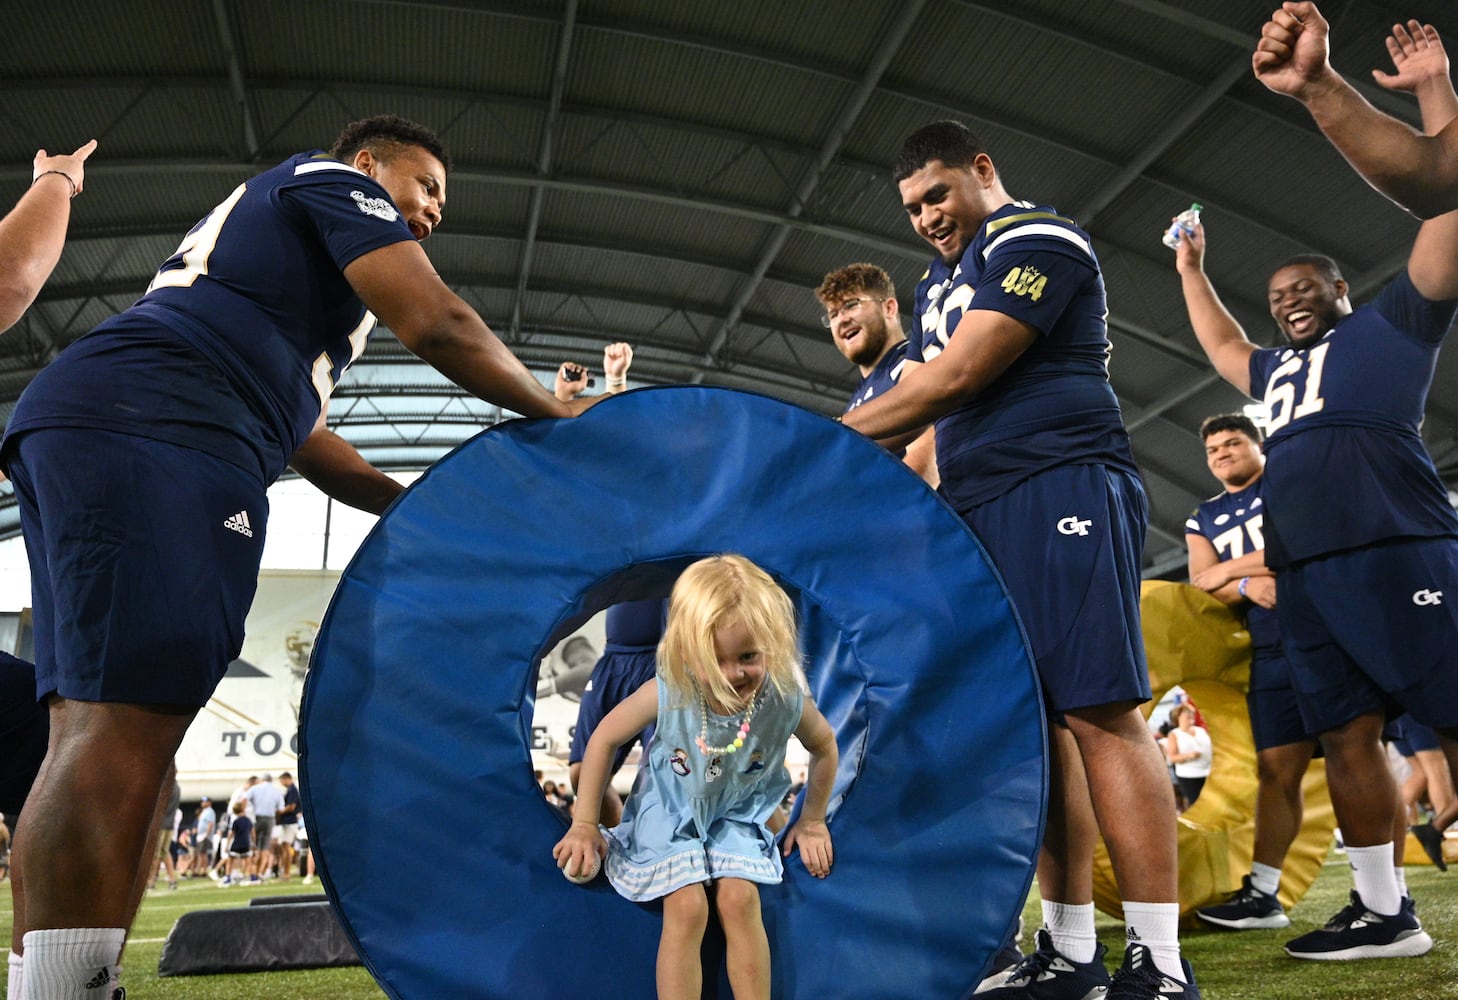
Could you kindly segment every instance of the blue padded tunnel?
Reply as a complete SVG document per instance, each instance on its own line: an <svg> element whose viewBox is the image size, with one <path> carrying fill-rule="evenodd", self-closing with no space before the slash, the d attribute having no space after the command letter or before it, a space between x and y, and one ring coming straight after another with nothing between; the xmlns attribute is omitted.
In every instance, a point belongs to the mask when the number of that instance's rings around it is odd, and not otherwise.
<svg viewBox="0 0 1458 1000"><path fill-rule="evenodd" d="M696 387L637 390L603 402L576 420L513 420L477 436L431 468L382 518L342 578L320 632L303 701L300 768L305 812L326 889L361 957L386 993L395 998L652 997L661 910L620 899L602 877L582 888L563 879L549 852L566 827L535 785L528 738L538 658L595 612L620 601L666 594L678 572L695 557L740 551L772 573L798 601L810 689L837 732L841 760L830 817L836 864L827 880L811 879L795 855L780 886L761 888L777 998L951 998L969 995L1021 905L1031 880L1045 815L1045 736L1039 689L1019 624L981 546L957 516L900 463L860 436L812 413L754 393Z"/></svg>

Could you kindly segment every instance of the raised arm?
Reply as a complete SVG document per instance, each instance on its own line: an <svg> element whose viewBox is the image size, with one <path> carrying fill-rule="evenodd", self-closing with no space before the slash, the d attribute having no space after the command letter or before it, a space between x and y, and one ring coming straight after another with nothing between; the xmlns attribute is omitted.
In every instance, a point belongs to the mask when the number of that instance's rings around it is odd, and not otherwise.
<svg viewBox="0 0 1458 1000"><path fill-rule="evenodd" d="M1242 393L1250 394L1249 357L1258 349L1248 338L1240 325L1224 306L1202 267L1206 247L1204 226L1197 224L1192 231L1183 235L1175 252L1176 264L1189 317L1198 341L1217 373Z"/></svg>
<svg viewBox="0 0 1458 1000"><path fill-rule="evenodd" d="M1437 133L1458 118L1458 96L1452 84L1448 57L1436 29L1413 20L1406 25L1395 25L1386 43L1394 64L1393 74L1374 72L1377 82L1384 87L1414 94L1418 100L1425 130L1430 134ZM1420 229L1408 261L1409 275L1419 293L1432 302L1458 298L1458 212L1450 212L1428 220Z"/></svg>
<svg viewBox="0 0 1458 1000"><path fill-rule="evenodd" d="M1251 63L1256 77L1271 90L1301 100L1330 141L1365 179L1377 189L1421 217L1430 217L1458 208L1458 122L1451 122L1436 135L1426 136L1371 106L1329 63L1329 27L1314 3L1286 1L1265 25Z"/></svg>
<svg viewBox="0 0 1458 1000"><path fill-rule="evenodd" d="M33 302L58 261L64 245L70 214L70 201L84 187L84 163L98 144L93 138L70 155L51 155L41 148L34 157L32 185L0 223L0 333L10 328Z"/></svg>

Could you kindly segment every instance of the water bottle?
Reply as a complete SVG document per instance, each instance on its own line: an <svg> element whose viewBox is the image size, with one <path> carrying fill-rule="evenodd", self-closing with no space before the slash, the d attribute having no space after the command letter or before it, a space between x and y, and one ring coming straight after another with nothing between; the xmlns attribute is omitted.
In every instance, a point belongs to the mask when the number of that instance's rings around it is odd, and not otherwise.
<svg viewBox="0 0 1458 1000"><path fill-rule="evenodd" d="M1192 233L1194 229L1200 222L1200 213L1202 206L1198 203L1192 203L1189 209L1179 214L1164 235L1162 241L1164 245L1172 250L1177 249L1184 233Z"/></svg>

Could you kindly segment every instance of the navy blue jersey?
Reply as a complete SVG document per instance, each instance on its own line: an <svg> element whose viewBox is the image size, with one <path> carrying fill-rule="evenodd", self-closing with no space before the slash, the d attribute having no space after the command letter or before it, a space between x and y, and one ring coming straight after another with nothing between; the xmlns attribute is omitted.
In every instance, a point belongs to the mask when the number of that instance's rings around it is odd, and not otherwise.
<svg viewBox="0 0 1458 1000"><path fill-rule="evenodd" d="M1456 302L1429 303L1416 291L1405 269L1372 301L1340 320L1323 338L1307 348L1278 347L1255 351L1250 360L1251 393L1269 406L1265 495L1272 514L1266 523L1269 565L1279 569L1294 562L1395 538L1458 536L1458 519L1418 432L1441 342L1454 317Z"/></svg>
<svg viewBox="0 0 1458 1000"><path fill-rule="evenodd" d="M607 609L605 621L605 640L608 645L620 647L656 647L662 636L665 620L667 599L654 599L622 602L611 606Z"/></svg>
<svg viewBox="0 0 1458 1000"><path fill-rule="evenodd" d="M158 439L202 450L254 471L267 483L276 478L315 425L322 406L346 367L359 355L375 322L341 272L362 254L413 237L385 189L364 174L318 151L298 155L242 184L188 233L175 254L162 265L141 300L69 347L25 389L6 434L42 427L92 427Z"/></svg>
<svg viewBox="0 0 1458 1000"><path fill-rule="evenodd" d="M904 340L892 346L877 363L870 373L862 378L854 394L844 410L847 413L879 394L883 394L899 381L906 360L909 344Z"/></svg>
<svg viewBox="0 0 1458 1000"><path fill-rule="evenodd" d="M906 359L929 362L945 348L965 312L979 308L1000 312L1033 326L1040 335L1024 354L971 401L937 420L936 449L944 494L960 509L1004 495L1021 481L1057 466L1104 463L1137 476L1117 400L1108 379L1107 304L1102 276L1087 233L1049 208L1014 202L989 215L955 267L936 259L916 287L914 314L917 320Z"/></svg>
<svg viewBox="0 0 1458 1000"><path fill-rule="evenodd" d="M1201 503L1186 522L1186 534L1200 535L1210 542L1222 562L1241 557L1247 553L1265 549L1264 527L1265 513L1262 491L1263 478L1235 493L1223 492ZM1247 610L1247 624L1254 648L1280 647L1280 632L1276 612L1252 602Z"/></svg>

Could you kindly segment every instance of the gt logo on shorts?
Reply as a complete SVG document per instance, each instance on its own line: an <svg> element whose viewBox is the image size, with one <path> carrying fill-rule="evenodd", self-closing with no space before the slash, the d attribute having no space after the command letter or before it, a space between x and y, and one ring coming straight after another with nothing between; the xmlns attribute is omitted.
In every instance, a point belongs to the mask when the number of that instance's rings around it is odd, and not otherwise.
<svg viewBox="0 0 1458 1000"><path fill-rule="evenodd" d="M1072 535L1086 536L1092 520L1080 519L1075 514L1057 521L1057 529L1061 534Z"/></svg>
<svg viewBox="0 0 1458 1000"><path fill-rule="evenodd" d="M1442 602L1442 592L1424 589L1416 592L1412 595L1412 600L1415 605L1422 606L1429 606L1440 605Z"/></svg>

